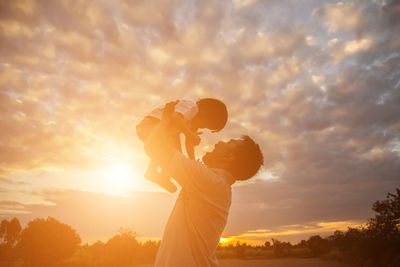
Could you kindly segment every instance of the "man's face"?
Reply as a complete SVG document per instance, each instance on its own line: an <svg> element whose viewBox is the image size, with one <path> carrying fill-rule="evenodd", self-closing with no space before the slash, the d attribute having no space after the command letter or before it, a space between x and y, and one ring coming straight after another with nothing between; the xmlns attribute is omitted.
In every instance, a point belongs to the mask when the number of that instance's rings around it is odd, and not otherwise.
<svg viewBox="0 0 400 267"><path fill-rule="evenodd" d="M230 162L233 158L233 153L235 149L242 141L243 140L235 140L233 139L227 142L223 142L221 141L216 144L215 144L214 148L211 152L207 152L203 157L202 160L206 165L210 167L215 168L219 167L220 168L225 166L225 165L230 163Z"/></svg>

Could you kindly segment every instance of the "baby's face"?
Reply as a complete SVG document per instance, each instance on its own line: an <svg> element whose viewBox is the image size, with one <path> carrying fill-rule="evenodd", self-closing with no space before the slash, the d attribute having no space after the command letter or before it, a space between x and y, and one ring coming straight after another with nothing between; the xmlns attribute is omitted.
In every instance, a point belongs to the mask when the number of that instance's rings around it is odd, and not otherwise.
<svg viewBox="0 0 400 267"><path fill-rule="evenodd" d="M207 121L201 118L197 118L199 119L196 119L194 125L193 123L193 128L196 128L193 130L202 129L209 128L207 127L208 125Z"/></svg>
<svg viewBox="0 0 400 267"><path fill-rule="evenodd" d="M213 127L211 126L209 121L204 119L200 121L200 127L198 128L203 129L209 129Z"/></svg>

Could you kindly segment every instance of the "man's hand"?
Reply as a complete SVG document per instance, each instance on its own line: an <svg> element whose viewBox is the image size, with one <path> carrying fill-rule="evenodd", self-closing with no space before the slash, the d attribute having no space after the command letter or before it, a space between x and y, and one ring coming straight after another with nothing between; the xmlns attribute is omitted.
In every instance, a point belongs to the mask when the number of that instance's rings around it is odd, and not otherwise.
<svg viewBox="0 0 400 267"><path fill-rule="evenodd" d="M188 135L185 135L186 139L185 143L186 151L187 154L190 159L195 159L194 148L195 146L199 145L199 144L201 140L197 133L193 132L193 136L189 137Z"/></svg>
<svg viewBox="0 0 400 267"><path fill-rule="evenodd" d="M201 141L201 137L200 139L199 134L201 134L202 133L192 131L188 131L185 135L187 139L187 142L191 144L189 145L195 146L199 145Z"/></svg>
<svg viewBox="0 0 400 267"><path fill-rule="evenodd" d="M166 119L171 118L171 117L174 112L176 104L180 101L178 100L174 101L173 101L166 104L164 108L163 115L163 119Z"/></svg>

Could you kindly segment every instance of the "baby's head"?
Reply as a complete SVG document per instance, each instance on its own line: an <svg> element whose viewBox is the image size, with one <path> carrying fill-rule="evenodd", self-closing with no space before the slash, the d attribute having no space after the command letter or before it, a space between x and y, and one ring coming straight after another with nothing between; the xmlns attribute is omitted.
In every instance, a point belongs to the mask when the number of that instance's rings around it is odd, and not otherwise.
<svg viewBox="0 0 400 267"><path fill-rule="evenodd" d="M212 132L217 132L224 128L227 121L228 115L227 109L225 105L222 101L216 99L210 98L202 98L196 102L198 108L198 112L194 119L197 123L198 128L206 128L212 130Z"/></svg>

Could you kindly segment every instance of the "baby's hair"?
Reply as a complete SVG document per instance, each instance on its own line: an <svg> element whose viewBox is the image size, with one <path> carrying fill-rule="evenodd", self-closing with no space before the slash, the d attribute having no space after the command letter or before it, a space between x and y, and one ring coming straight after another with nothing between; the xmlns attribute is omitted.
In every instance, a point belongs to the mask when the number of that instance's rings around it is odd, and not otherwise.
<svg viewBox="0 0 400 267"><path fill-rule="evenodd" d="M202 118L207 121L207 128L213 132L217 132L224 128L228 118L228 114L226 106L223 102L217 99L211 98L202 98L196 102L199 110L198 115L201 119Z"/></svg>

